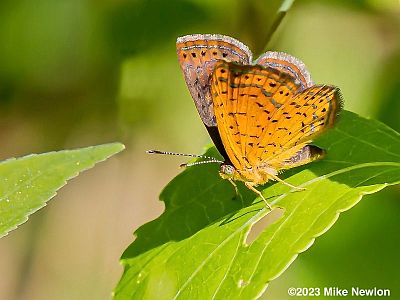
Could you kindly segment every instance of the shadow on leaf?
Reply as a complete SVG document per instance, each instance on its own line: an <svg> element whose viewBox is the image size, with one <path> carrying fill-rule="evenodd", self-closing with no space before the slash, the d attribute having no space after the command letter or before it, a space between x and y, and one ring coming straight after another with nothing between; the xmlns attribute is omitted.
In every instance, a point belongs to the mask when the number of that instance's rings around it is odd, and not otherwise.
<svg viewBox="0 0 400 300"><path fill-rule="evenodd" d="M160 194L160 200L165 203L165 211L160 217L140 227L136 232L137 237L134 243L130 245L121 258L126 258L136 256L153 248L171 241L179 241L189 237L205 227L228 215L227 220L235 215L235 213L242 208L248 206L253 202L257 195L239 183L238 188L242 197L237 196L233 187L227 180L223 180L218 174L219 166L216 164L208 164L189 167L171 181ZM205 155L210 156L219 157L217 150L213 147L208 149Z"/></svg>

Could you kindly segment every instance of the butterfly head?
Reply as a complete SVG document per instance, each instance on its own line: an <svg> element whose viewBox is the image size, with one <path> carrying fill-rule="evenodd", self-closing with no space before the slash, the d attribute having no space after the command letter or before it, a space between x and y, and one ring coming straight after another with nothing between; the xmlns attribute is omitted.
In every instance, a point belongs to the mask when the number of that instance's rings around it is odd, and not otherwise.
<svg viewBox="0 0 400 300"><path fill-rule="evenodd" d="M224 179L231 179L235 178L235 176L237 172L235 168L231 165L229 164L223 163L220 165L220 169L219 172L220 176Z"/></svg>

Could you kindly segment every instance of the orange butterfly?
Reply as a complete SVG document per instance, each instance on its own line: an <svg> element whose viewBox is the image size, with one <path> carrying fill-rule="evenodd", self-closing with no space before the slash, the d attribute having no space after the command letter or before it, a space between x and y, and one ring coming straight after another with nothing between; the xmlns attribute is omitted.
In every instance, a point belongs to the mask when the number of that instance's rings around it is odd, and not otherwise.
<svg viewBox="0 0 400 300"><path fill-rule="evenodd" d="M236 187L235 180L243 181L247 187L255 192L270 206L262 194L255 186L263 184L270 180L277 180L293 188L298 188L280 179L277 174L283 170L306 164L323 156L324 150L310 144L315 137L334 125L338 113L342 106L341 94L338 88L330 85L313 85L310 74L302 62L286 53L276 52L266 52L255 63L251 64L252 55L247 46L232 38L220 35L189 35L177 39L177 53L184 76L199 113L217 148L225 160L221 164L220 173L221 177L227 179ZM221 162L209 157L210 160L186 165L210 162ZM166 153L154 150L149 153Z"/></svg>

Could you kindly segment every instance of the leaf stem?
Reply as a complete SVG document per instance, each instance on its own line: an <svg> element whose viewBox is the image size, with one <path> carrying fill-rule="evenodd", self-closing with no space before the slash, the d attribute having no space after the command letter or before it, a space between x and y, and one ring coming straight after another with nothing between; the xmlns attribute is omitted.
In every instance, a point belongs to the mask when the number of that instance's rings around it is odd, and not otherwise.
<svg viewBox="0 0 400 300"><path fill-rule="evenodd" d="M267 50L268 45L273 35L279 26L285 16L295 0L283 0L279 9L278 10L274 20L266 37L266 41L264 49L263 53L264 52L268 51Z"/></svg>

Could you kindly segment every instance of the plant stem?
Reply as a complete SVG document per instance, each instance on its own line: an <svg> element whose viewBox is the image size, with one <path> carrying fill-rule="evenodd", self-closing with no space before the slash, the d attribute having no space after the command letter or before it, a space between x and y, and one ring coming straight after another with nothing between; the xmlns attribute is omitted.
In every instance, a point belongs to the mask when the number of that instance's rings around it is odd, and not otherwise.
<svg viewBox="0 0 400 300"><path fill-rule="evenodd" d="M270 41L274 33L277 29L280 24L295 0L283 0L280 7L277 12L276 16L266 37L266 41L265 45L264 52L267 51L267 48Z"/></svg>

